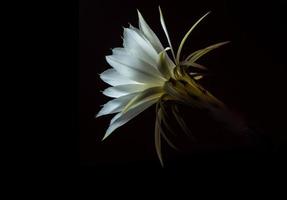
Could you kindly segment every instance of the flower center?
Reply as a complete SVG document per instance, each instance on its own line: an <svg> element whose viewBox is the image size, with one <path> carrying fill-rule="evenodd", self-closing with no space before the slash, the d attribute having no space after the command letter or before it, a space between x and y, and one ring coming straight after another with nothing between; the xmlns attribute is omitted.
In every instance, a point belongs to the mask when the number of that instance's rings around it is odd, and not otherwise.
<svg viewBox="0 0 287 200"><path fill-rule="evenodd" d="M174 69L173 74L174 72L174 78L170 78L164 85L164 92L170 96L172 100L179 101L185 104L195 107L200 108L204 108L219 107L223 108L224 106L222 102L221 102L217 99L210 93L206 90L187 73L187 69L183 66L176 66Z"/></svg>

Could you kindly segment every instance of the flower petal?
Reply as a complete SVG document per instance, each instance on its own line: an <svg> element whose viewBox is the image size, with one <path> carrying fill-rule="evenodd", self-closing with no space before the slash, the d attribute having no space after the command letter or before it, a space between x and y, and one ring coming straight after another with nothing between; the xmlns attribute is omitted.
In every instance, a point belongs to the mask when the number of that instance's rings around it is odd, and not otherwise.
<svg viewBox="0 0 287 200"><path fill-rule="evenodd" d="M149 83L162 84L163 80L164 82L165 80L156 69L147 64L140 60L132 57L130 56L116 55L112 55L110 56L106 56L107 61L117 72L130 79L141 83Z"/></svg>
<svg viewBox="0 0 287 200"><path fill-rule="evenodd" d="M141 59L153 66L156 66L157 57L158 57L156 50L153 47L146 39L141 36L136 31L129 28L124 28L124 40L123 45L127 51L136 57Z"/></svg>
<svg viewBox="0 0 287 200"><path fill-rule="evenodd" d="M109 69L100 74L100 78L105 82L113 86L129 84L134 84L138 83L138 82L131 80L117 72L115 69Z"/></svg>
<svg viewBox="0 0 287 200"><path fill-rule="evenodd" d="M170 49L171 48L168 48L163 51L159 53L159 55L158 68L161 73L163 76L164 77L168 80L171 76L172 72L173 73L169 63L168 62L167 58L166 60L166 55L167 57L166 51Z"/></svg>
<svg viewBox="0 0 287 200"><path fill-rule="evenodd" d="M139 28L140 30L153 46L158 53L164 50L163 46L160 41L156 35L149 26L146 22L143 17L139 11L139 10L136 11L138 12Z"/></svg>
<svg viewBox="0 0 287 200"><path fill-rule="evenodd" d="M112 100L106 103L98 113L96 116L97 117L103 116L104 115L111 114L119 112L121 112L123 109L128 103L131 99L135 97L138 93L132 93L134 94L129 94Z"/></svg>
<svg viewBox="0 0 287 200"><path fill-rule="evenodd" d="M158 73L158 69L157 65L152 62L149 62L144 59L145 58L140 58L136 57L128 51L127 52L126 48L115 48L112 50L113 54L113 55L124 56L129 57L129 59L136 59L143 63L144 66L145 64L145 68L148 67L150 68L153 72Z"/></svg>
<svg viewBox="0 0 287 200"><path fill-rule="evenodd" d="M119 113L113 117L109 126L109 127L106 132L105 135L102 140L103 140L109 136L112 132L121 126L125 124L138 115L152 105L157 102L158 98L159 97L153 97L155 98L150 98L145 101L140 103L136 106L124 113Z"/></svg>
<svg viewBox="0 0 287 200"><path fill-rule="evenodd" d="M165 53L165 58L167 62L170 69L172 70L175 66L175 65L166 52ZM144 38L150 43L154 46L151 42L151 41L148 40L142 31L136 28L131 25L130 24L130 28L135 31ZM162 51L156 51L158 52L156 53L161 53L163 51L167 51L167 49L171 49L170 47L166 47L168 48L162 49ZM157 50L157 49L161 49L161 47L153 47ZM158 65L154 66L154 67L158 69Z"/></svg>
<svg viewBox="0 0 287 200"><path fill-rule="evenodd" d="M159 98L164 93L162 85L157 87L151 87L141 92L132 99L130 101L125 107L123 111L124 112L128 111L130 108L136 105L141 102L145 101L147 99L155 97Z"/></svg>
<svg viewBox="0 0 287 200"><path fill-rule="evenodd" d="M142 91L150 87L150 85L144 84L130 84L126 85L122 85L106 88L103 92L103 94L107 96L116 98L129 94Z"/></svg>
<svg viewBox="0 0 287 200"><path fill-rule="evenodd" d="M127 55L127 51L124 49L126 48L118 47L117 48L113 48L112 51L113 54L116 55Z"/></svg>
<svg viewBox="0 0 287 200"><path fill-rule="evenodd" d="M146 72L152 75L160 75L160 74L156 66L155 67L151 65L151 64L140 58L135 57L128 52L123 49L114 49L113 52L114 53L110 56L121 62L131 67L132 68L137 68ZM157 58L158 60L158 55Z"/></svg>

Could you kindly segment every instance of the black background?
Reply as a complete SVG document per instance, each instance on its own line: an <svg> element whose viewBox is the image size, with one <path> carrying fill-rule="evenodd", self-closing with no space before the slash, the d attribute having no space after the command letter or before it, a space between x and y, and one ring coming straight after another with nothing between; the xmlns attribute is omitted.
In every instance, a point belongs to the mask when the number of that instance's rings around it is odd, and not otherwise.
<svg viewBox="0 0 287 200"><path fill-rule="evenodd" d="M89 169L99 176L120 175L124 171L130 174L161 174L166 172L177 175L186 173L195 174L190 168L215 173L216 169L227 170L239 164L243 169L249 168L258 170L258 166L274 165L278 166L283 158L286 139L285 109L286 75L287 70L285 50L286 44L286 3L282 1L217 1L193 0L187 1L179 0L175 1L127 0L118 1L88 0L80 0L79 5L79 114L80 136L79 140L80 162L84 173ZM218 42L230 40L231 43L207 55L199 62L209 67L211 75L203 81L203 85L229 106L232 111L244 119L249 125L265 135L267 142L260 151L252 152L243 150L235 151L230 150L222 152L213 151L191 155L185 155L168 152L175 158L163 170L157 160L153 140L155 114L153 106L128 123L114 132L109 138L103 142L101 140L112 116L105 116L97 119L93 118L100 108L108 99L99 92L108 86L99 79L98 74L109 68L104 56L111 53L111 48L121 46L122 26L128 27L128 22L137 27L137 16L136 9L140 10L145 19L161 40L167 46L166 40L160 25L158 9L159 4L161 6L172 42L175 50L186 32L197 19L210 10L210 15L200 24L190 37L183 50L183 54L187 54L193 51ZM208 133L201 131L203 135ZM136 173L131 172L136 169Z"/></svg>

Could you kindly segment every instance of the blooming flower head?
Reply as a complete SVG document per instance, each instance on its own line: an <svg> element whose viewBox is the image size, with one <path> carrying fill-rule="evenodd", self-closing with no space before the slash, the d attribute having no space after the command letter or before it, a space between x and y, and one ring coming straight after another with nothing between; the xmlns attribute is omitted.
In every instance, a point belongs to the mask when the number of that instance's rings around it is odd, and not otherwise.
<svg viewBox="0 0 287 200"><path fill-rule="evenodd" d="M123 47L120 47L112 49L112 55L106 56L106 59L111 68L100 74L100 78L111 86L104 90L103 94L114 99L106 103L98 113L97 117L105 115L118 113L112 119L103 139L107 137L118 128L123 125L154 104L156 104L157 113L155 135L156 149L161 162L162 160L160 150L160 140L162 132L161 128L161 123L164 119L164 111L162 106L162 102L170 100L180 102L190 106L203 108L220 107L224 107L224 105L200 85L197 80L202 78L202 74L190 71L195 68L205 70L206 68L196 62L198 59L210 51L228 42L219 43L194 52L181 61L181 51L186 40L192 31L209 13L206 14L195 23L186 34L180 44L176 54L172 46L162 13L159 7L160 15L160 21L168 42L168 46L164 47L157 36L148 25L138 10L138 28L133 27L131 24L129 28L124 28L123 37ZM184 125L175 106L174 113L181 126L185 129ZM172 56L170 59L169 52Z"/></svg>

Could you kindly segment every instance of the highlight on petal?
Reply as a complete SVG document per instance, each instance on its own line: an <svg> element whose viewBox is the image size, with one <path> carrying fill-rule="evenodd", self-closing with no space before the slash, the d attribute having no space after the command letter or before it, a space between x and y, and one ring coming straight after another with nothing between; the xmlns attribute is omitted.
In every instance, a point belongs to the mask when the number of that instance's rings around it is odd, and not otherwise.
<svg viewBox="0 0 287 200"><path fill-rule="evenodd" d="M159 86L161 87L152 87L145 90L140 93L132 99L131 100L125 107L123 111L124 112L128 111L129 109L135 105L136 105L141 102L146 100L147 99L156 97L157 98L158 98L164 93L163 88L164 87Z"/></svg>
<svg viewBox="0 0 287 200"><path fill-rule="evenodd" d="M140 31L144 34L144 35L149 41L153 46L158 53L164 50L163 46L160 41L156 35L149 26L144 19L139 10L137 10L138 14L138 18L139 22L138 21Z"/></svg>
<svg viewBox="0 0 287 200"><path fill-rule="evenodd" d="M144 69L147 68L152 68L151 70L156 73L158 73L158 68L156 64L152 61L148 62L145 57L138 57L132 54L134 53L131 52L126 50L126 48L121 48L117 47L117 48L112 49L112 55L114 55L128 57L131 59L136 59L143 64L139 65L141 66L136 65L135 67L139 67L140 68L144 66L142 65L145 65ZM138 29L137 31L139 31Z"/></svg>
<svg viewBox="0 0 287 200"><path fill-rule="evenodd" d="M186 34L182 40L179 46L176 57L176 62L179 63L180 59L180 57L181 51L185 42L192 31L210 12L207 13L198 20L190 29Z"/></svg>
<svg viewBox="0 0 287 200"><path fill-rule="evenodd" d="M124 76L119 73L114 69L108 69L99 75L102 80L110 85L115 86L119 85L132 84L137 84L138 82L131 80L127 77Z"/></svg>
<svg viewBox="0 0 287 200"><path fill-rule="evenodd" d="M136 69L155 77L159 78L160 74L157 68L154 68L153 66L146 62L142 60L131 56L127 54L118 55L114 54L109 57L114 58L112 59L117 60L123 64L131 68Z"/></svg>
<svg viewBox="0 0 287 200"><path fill-rule="evenodd" d="M111 56L106 56L106 59L109 64L119 73L123 76L135 81L142 83L149 83L160 84L165 80L161 77L157 75L160 73L155 71L157 70L153 68L147 68L147 65L135 58L126 56L113 55Z"/></svg>
<svg viewBox="0 0 287 200"><path fill-rule="evenodd" d="M143 59L146 62L153 66L156 66L157 54L156 50L153 47L146 39L140 36L137 32L133 30L128 28L124 28L124 39L123 45L127 52L128 52L137 58Z"/></svg>
<svg viewBox="0 0 287 200"><path fill-rule="evenodd" d="M100 110L96 116L97 117L99 117L105 115L121 112L130 100L135 97L138 93L133 93L131 94L130 94L123 96L120 97L109 101L105 104L104 105L101 110Z"/></svg>
<svg viewBox="0 0 287 200"><path fill-rule="evenodd" d="M117 98L125 95L133 93L142 91L146 89L151 86L144 84L130 84L126 85L122 85L111 87L106 88L103 92L103 94L109 97Z"/></svg>
<svg viewBox="0 0 287 200"><path fill-rule="evenodd" d="M125 124L135 117L158 101L158 97L154 96L156 97L150 98L149 98L146 100L137 104L137 105L128 110L127 112L123 113L121 112L114 116L102 140L106 139L112 132L121 126Z"/></svg>
<svg viewBox="0 0 287 200"><path fill-rule="evenodd" d="M117 48L113 48L112 51L113 55L127 55L128 54L126 50L124 49L126 48L119 47L115 47Z"/></svg>

